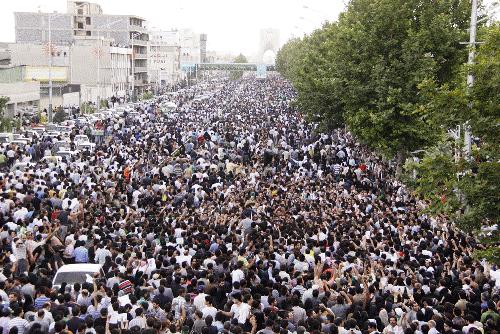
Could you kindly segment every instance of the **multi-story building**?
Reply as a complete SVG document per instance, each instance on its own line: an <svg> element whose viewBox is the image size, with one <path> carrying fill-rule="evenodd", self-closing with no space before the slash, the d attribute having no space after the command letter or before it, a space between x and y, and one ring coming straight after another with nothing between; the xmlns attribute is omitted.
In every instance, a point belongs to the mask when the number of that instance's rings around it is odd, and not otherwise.
<svg viewBox="0 0 500 334"><path fill-rule="evenodd" d="M180 63L181 47L171 31L150 31L150 37L148 55L148 75L150 82L156 86L162 86L175 83L181 79Z"/></svg>
<svg viewBox="0 0 500 334"><path fill-rule="evenodd" d="M16 43L32 43L45 44L48 49L49 35L52 44L61 45L70 45L80 38L100 38L111 39L116 47L132 47L131 67L133 80L131 84L135 89L136 93L140 93L146 89L148 83L147 72L147 45L149 38L145 25L145 19L131 15L110 15L104 14L100 6L94 3L70 0L67 4L67 13L15 12L15 27Z"/></svg>
<svg viewBox="0 0 500 334"><path fill-rule="evenodd" d="M108 98L114 95L124 97L132 89L130 80L132 49L118 46L108 39L102 38L77 37L71 45L52 45L53 54L51 71L53 96L61 97L69 85L80 87L82 101L89 101L96 102L101 98ZM33 79L41 82L42 100L42 107L45 107L45 98L48 94L48 75L49 71L48 62L49 55L47 46L41 44L27 43L17 43L9 45L11 60L11 66L27 66L28 75L32 75Z"/></svg>

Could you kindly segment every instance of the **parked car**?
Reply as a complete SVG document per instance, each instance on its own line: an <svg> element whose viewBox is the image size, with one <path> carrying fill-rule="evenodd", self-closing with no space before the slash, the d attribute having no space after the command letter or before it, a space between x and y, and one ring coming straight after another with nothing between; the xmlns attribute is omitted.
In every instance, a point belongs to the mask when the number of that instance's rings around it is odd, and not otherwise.
<svg viewBox="0 0 500 334"><path fill-rule="evenodd" d="M74 142L77 143L85 143L90 142L90 141L87 135L76 135L74 139Z"/></svg>
<svg viewBox="0 0 500 334"><path fill-rule="evenodd" d="M75 151L69 150L63 149L65 150L60 150L54 155L62 157L64 159L69 159L78 155L79 153L79 151Z"/></svg>
<svg viewBox="0 0 500 334"><path fill-rule="evenodd" d="M6 144L11 143L14 138L12 133L0 133L0 144Z"/></svg>
<svg viewBox="0 0 500 334"><path fill-rule="evenodd" d="M57 167L62 161L62 157L58 156L45 156L39 161L42 163L47 163L50 169L51 168Z"/></svg>
<svg viewBox="0 0 500 334"><path fill-rule="evenodd" d="M78 143L77 144L77 149L80 151L87 151L93 152L95 148L96 144L89 142L80 142Z"/></svg>
<svg viewBox="0 0 500 334"><path fill-rule="evenodd" d="M11 171L14 171L19 170L23 172L27 171L30 168L36 166L36 164L28 162L18 162L11 166Z"/></svg>

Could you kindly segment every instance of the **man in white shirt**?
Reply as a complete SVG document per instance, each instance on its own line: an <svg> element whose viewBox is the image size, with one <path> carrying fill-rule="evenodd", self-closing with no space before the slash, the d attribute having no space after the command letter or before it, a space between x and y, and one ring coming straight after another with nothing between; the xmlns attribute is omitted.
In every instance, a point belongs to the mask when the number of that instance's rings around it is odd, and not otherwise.
<svg viewBox="0 0 500 334"><path fill-rule="evenodd" d="M238 320L238 324L242 325L245 324L249 316L251 307L246 303L242 302L242 297L240 293L235 293L233 296L233 304L229 312L221 312L225 315Z"/></svg>
<svg viewBox="0 0 500 334"><path fill-rule="evenodd" d="M213 305L213 297L209 295L206 295L205 298L205 307L202 309L203 319L210 315L214 320L218 311Z"/></svg>
<svg viewBox="0 0 500 334"><path fill-rule="evenodd" d="M403 334L403 329L401 326L397 325L397 320L395 317L391 317L389 320L390 323L384 328L383 333L386 334L390 333L397 334Z"/></svg>
<svg viewBox="0 0 500 334"><path fill-rule="evenodd" d="M245 275L243 271L242 270L243 266L243 262L242 261L238 261L237 265L237 269L233 270L231 274L232 278L232 283L239 282L245 278Z"/></svg>
<svg viewBox="0 0 500 334"><path fill-rule="evenodd" d="M111 257L112 255L111 253L106 247L103 243L101 243L98 248L95 252L94 262L98 263L99 264L104 264L107 256Z"/></svg>

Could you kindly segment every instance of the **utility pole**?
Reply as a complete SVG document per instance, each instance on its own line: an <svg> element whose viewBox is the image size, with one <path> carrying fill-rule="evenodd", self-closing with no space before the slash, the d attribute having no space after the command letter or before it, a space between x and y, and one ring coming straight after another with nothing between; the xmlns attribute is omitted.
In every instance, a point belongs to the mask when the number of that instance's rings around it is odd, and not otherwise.
<svg viewBox="0 0 500 334"><path fill-rule="evenodd" d="M48 122L51 123L53 119L53 112L52 107L53 109L52 92L52 51L51 30L51 22L52 16L49 12L48 19L48 41L49 47L48 45L49 53L49 71L48 75L49 83L49 96L48 117Z"/></svg>
<svg viewBox="0 0 500 334"><path fill-rule="evenodd" d="M470 28L469 52L468 59L468 65L471 66L474 64L475 56L476 39L477 21L477 0L472 0L472 2ZM464 126L464 141L465 157L467 160L470 158L471 150L471 134L470 125L466 123ZM470 91L474 83L474 77L470 69L467 76L467 87Z"/></svg>

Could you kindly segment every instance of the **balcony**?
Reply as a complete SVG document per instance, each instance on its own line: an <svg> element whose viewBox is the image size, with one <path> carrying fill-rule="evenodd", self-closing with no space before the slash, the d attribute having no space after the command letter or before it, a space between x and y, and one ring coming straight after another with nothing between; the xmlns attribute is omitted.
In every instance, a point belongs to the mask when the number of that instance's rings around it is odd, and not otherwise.
<svg viewBox="0 0 500 334"><path fill-rule="evenodd" d="M134 59L147 59L147 54L143 53L135 53L134 55Z"/></svg>
<svg viewBox="0 0 500 334"><path fill-rule="evenodd" d="M143 73L147 72L147 67L145 67L135 66L134 68L134 72L137 73Z"/></svg>
<svg viewBox="0 0 500 334"><path fill-rule="evenodd" d="M147 31L148 30L144 27L139 25L134 24L130 24L129 29L131 31L135 32L146 33Z"/></svg>
<svg viewBox="0 0 500 334"><path fill-rule="evenodd" d="M147 40L143 40L134 38L133 40L131 37L130 42L133 45L143 46L147 46L148 42Z"/></svg>

